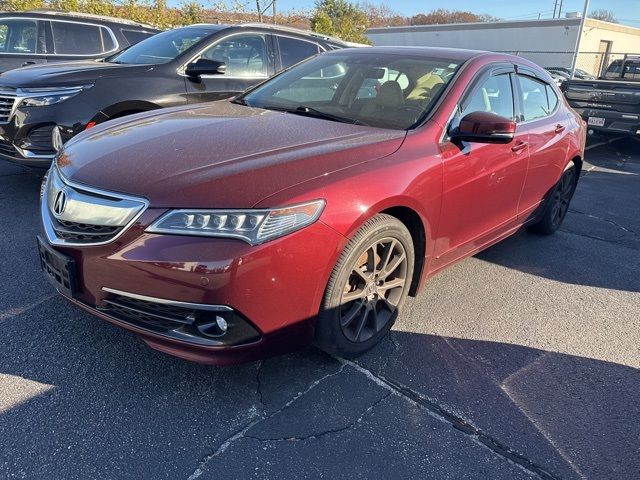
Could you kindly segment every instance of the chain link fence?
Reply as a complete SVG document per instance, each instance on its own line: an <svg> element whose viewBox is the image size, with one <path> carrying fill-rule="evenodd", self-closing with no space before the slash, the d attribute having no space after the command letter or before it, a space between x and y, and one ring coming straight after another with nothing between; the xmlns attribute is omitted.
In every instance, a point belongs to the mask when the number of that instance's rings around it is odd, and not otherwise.
<svg viewBox="0 0 640 480"><path fill-rule="evenodd" d="M576 64L576 73L581 76L589 75L597 78L603 76L608 67L615 61L619 64L618 68L622 71L622 65L631 59L640 60L640 52L636 53L627 52L623 53L619 52L580 52L577 57ZM520 56L532 61L542 67L562 71L570 72L574 53L569 51L502 51L499 53L506 53ZM629 71L627 67L624 71ZM638 79L637 75L633 79ZM636 75L640 74L639 70Z"/></svg>

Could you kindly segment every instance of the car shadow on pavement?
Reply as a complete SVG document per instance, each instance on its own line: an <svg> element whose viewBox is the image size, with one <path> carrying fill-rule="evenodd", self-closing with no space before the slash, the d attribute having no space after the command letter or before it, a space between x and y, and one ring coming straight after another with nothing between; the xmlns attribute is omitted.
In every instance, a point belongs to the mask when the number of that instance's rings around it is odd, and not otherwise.
<svg viewBox="0 0 640 480"><path fill-rule="evenodd" d="M637 421L640 416L640 370L621 364L501 342L423 334L399 330L408 327L402 320L391 333L387 341L356 362L405 392L435 414L446 418L455 426L493 448L506 447L527 461L531 470L549 473L552 478L633 478L640 470L640 462L637 451L640 428Z"/></svg>
<svg viewBox="0 0 640 480"><path fill-rule="evenodd" d="M0 476L6 477L19 472L27 477L76 478L80 476L119 478L143 475L155 478L185 478L206 458L204 470L216 474L205 478L234 478L249 476L259 465L265 478L285 474L301 457L309 470L340 478L347 464L370 476L456 471L456 465L437 460L444 445L451 450L450 435L463 446L485 441L499 458L509 450L532 471L552 472L553 478L621 478L638 467L637 444L640 409L640 377L637 370L624 365L504 343L394 330L381 345L352 363L332 358L314 349L261 362L230 367L213 367L194 364L151 351L133 336L73 308L58 298L4 321L0 336L0 388L4 393L0 405ZM366 462L367 452L355 458L349 448L354 439L365 435L386 470L375 470ZM441 439L417 417L445 429ZM210 456L232 438L224 455ZM400 458L394 452L398 447L406 450ZM261 448L273 438L273 448ZM476 465L469 464L464 471L475 471ZM413 455L415 464L402 459ZM321 447L323 455L311 454Z"/></svg>
<svg viewBox="0 0 640 480"><path fill-rule="evenodd" d="M475 255L478 259L559 282L632 292L640 292L640 225L640 175L591 171L581 178L566 218L559 232L551 236L540 236L523 231Z"/></svg>

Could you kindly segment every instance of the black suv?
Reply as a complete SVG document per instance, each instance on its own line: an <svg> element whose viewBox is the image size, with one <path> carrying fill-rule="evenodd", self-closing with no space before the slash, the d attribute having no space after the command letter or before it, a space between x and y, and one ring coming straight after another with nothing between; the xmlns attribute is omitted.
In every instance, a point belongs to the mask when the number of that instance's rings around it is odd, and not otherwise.
<svg viewBox="0 0 640 480"><path fill-rule="evenodd" d="M33 64L84 59L102 59L155 34L158 30L150 26L122 19L88 14L43 10L24 12L10 12L0 13L0 72Z"/></svg>
<svg viewBox="0 0 640 480"><path fill-rule="evenodd" d="M159 33L102 62L72 62L46 66L31 66L10 71L0 75L0 157L27 166L48 167L56 152L56 147L81 131L113 118L163 107L217 100L234 96L288 67L321 52L349 46L341 41L309 32L261 24L233 25L194 25Z"/></svg>

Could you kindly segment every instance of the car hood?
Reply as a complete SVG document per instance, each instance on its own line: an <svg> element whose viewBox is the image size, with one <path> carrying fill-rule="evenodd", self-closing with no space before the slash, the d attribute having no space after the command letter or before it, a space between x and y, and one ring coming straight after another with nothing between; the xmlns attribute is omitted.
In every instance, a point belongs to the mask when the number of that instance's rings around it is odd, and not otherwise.
<svg viewBox="0 0 640 480"><path fill-rule="evenodd" d="M136 115L113 121L85 132L70 141L57 161L58 167L64 176L75 182L107 190L146 197L154 207L250 208L268 196L299 183L393 153L402 143L407 132L354 125L243 106L224 101L193 107L180 107Z"/></svg>
<svg viewBox="0 0 640 480"><path fill-rule="evenodd" d="M64 86L92 82L101 78L140 74L153 68L153 66L145 65L131 65L92 61L71 61L73 62L55 63L40 65L34 65L7 71L0 75L0 87L18 88L23 87L33 87Z"/></svg>

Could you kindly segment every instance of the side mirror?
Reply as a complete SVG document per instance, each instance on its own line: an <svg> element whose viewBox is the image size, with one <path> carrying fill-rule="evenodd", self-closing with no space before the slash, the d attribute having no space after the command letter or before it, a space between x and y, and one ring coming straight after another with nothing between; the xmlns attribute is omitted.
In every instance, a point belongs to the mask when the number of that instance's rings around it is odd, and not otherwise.
<svg viewBox="0 0 640 480"><path fill-rule="evenodd" d="M476 111L465 115L460 121L459 125L450 135L451 139L471 142L488 143L508 143L513 140L516 129L516 125L515 121L489 112Z"/></svg>
<svg viewBox="0 0 640 480"><path fill-rule="evenodd" d="M223 62L201 58L187 65L185 69L185 74L189 77L196 78L202 75L207 75L224 74L226 71L226 64Z"/></svg>

